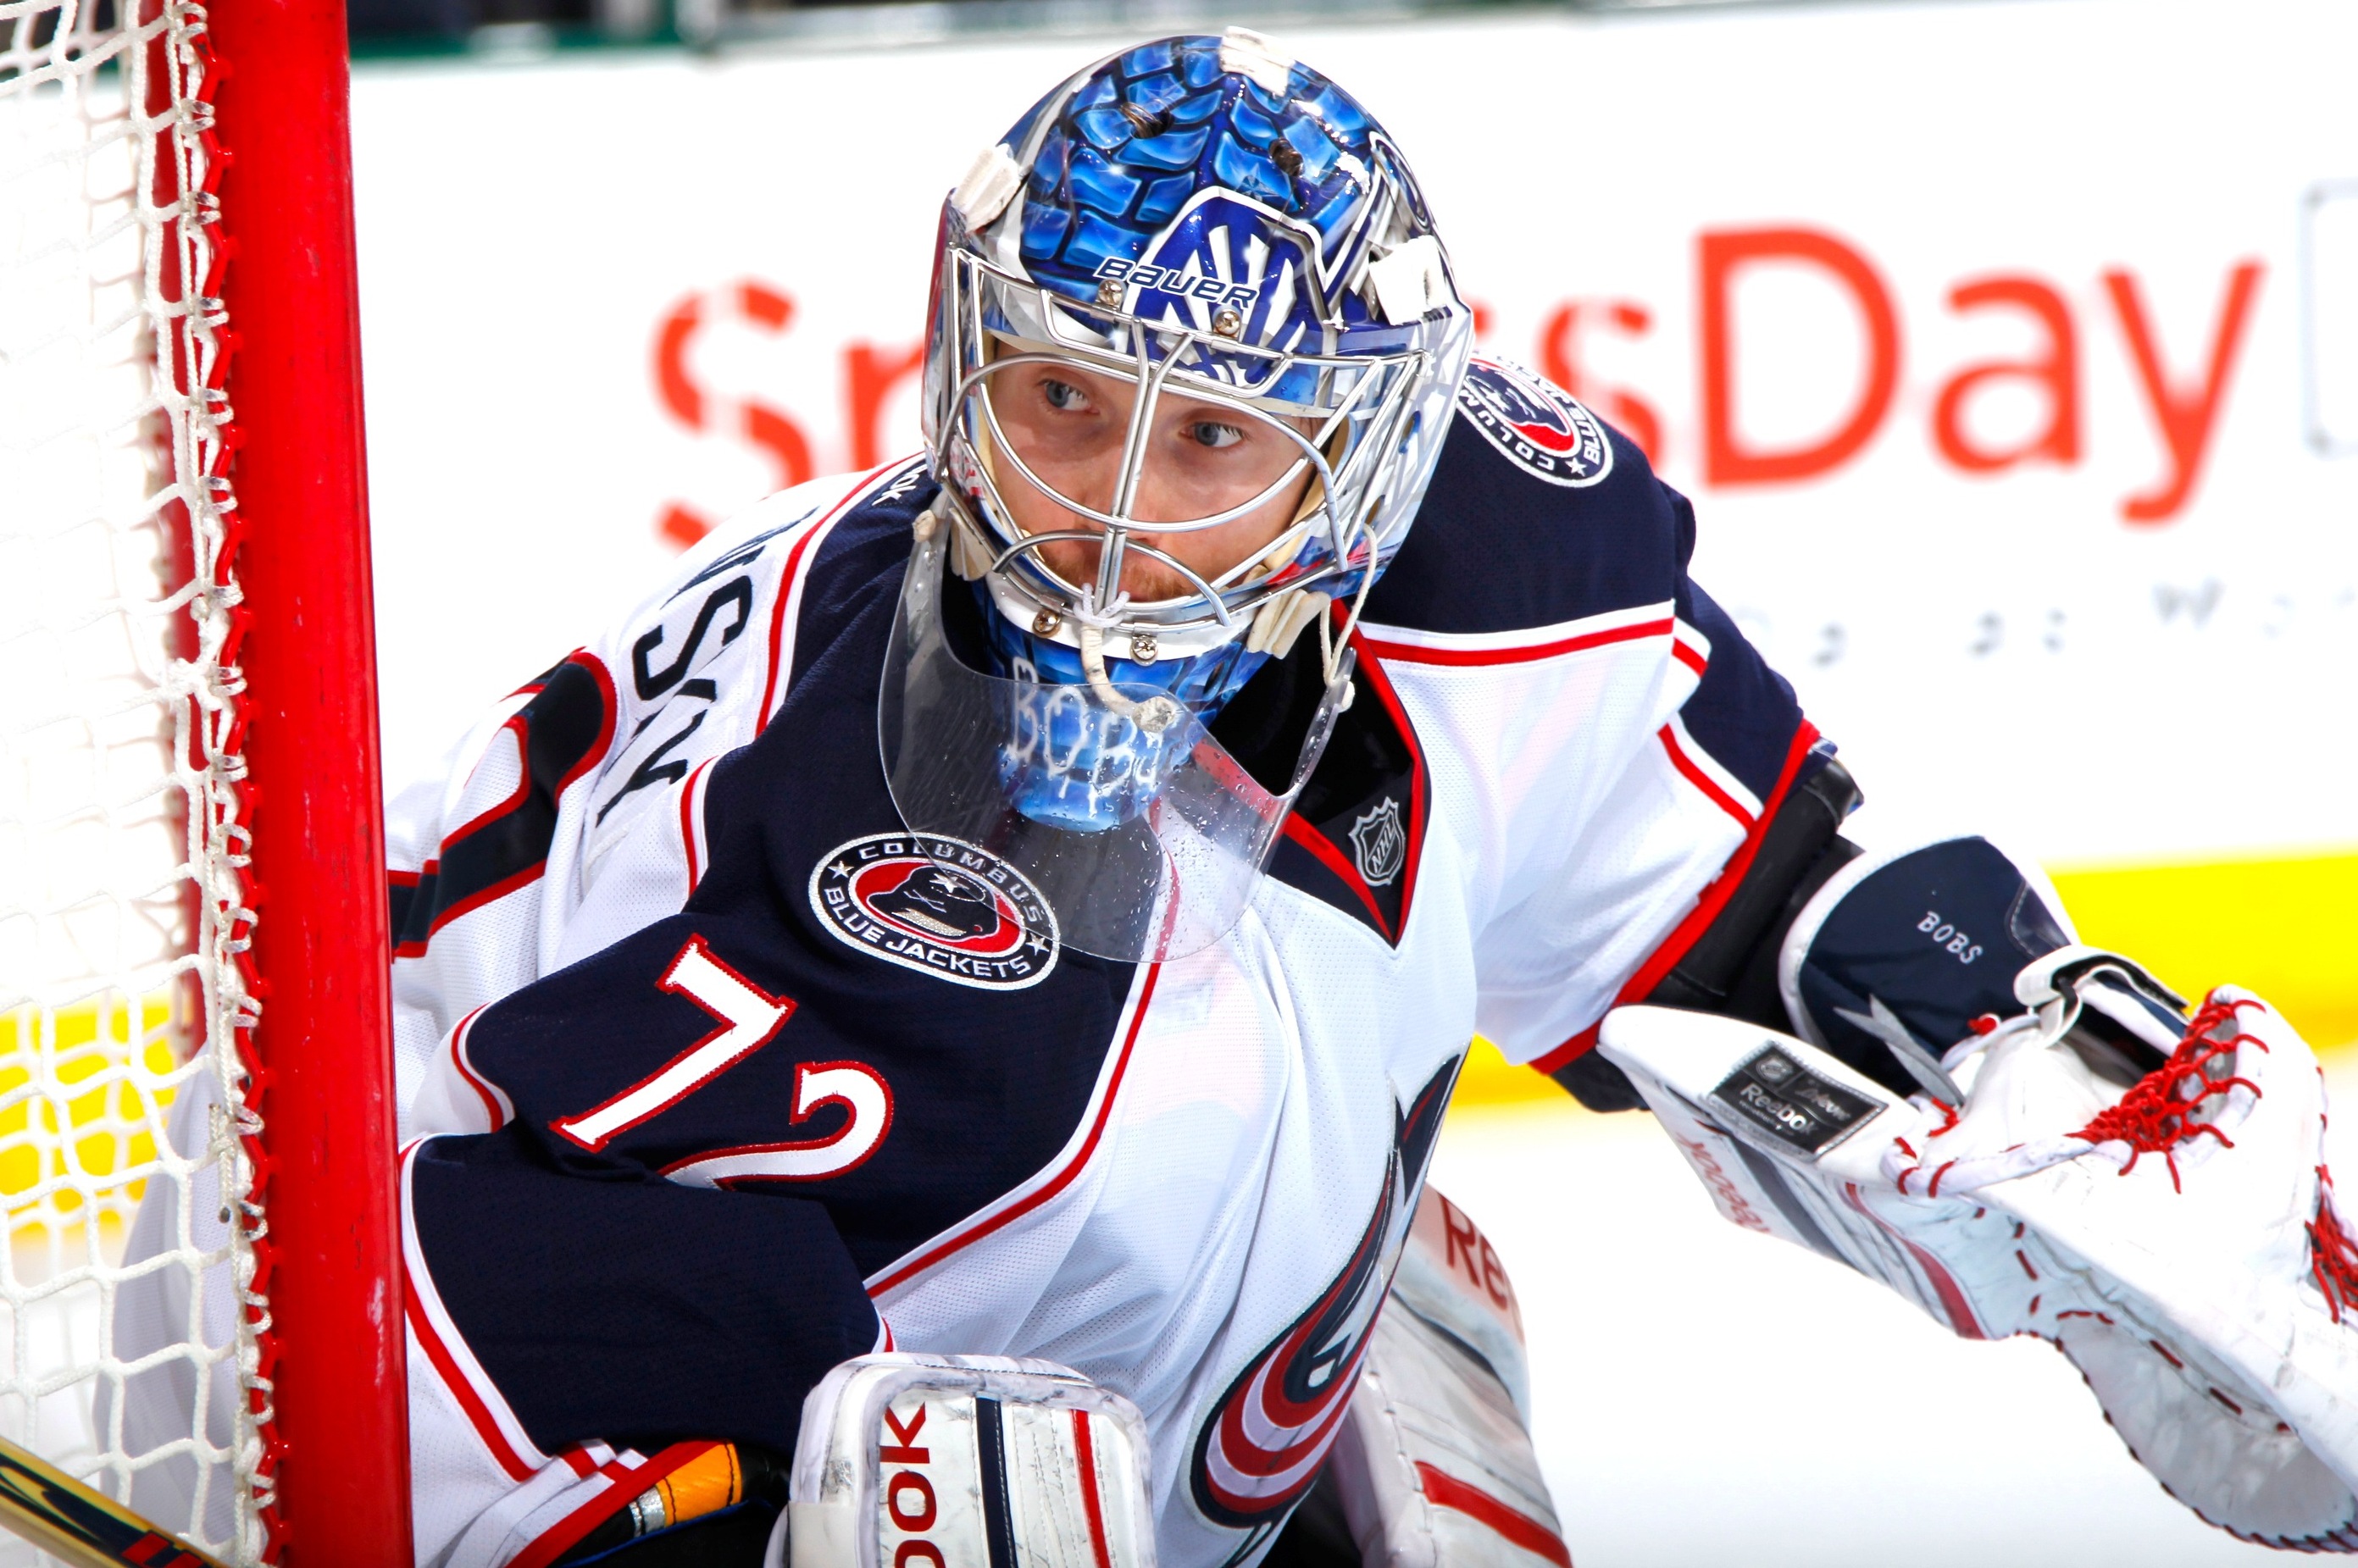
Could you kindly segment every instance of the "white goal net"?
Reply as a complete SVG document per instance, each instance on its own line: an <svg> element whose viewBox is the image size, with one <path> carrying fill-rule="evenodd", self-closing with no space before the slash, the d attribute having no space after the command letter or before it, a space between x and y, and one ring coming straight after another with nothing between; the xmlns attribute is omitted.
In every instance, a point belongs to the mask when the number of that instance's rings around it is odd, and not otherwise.
<svg viewBox="0 0 2358 1568"><path fill-rule="evenodd" d="M239 789L233 505L225 472L218 276L204 9L183 0L0 0L0 1433L222 1556L252 1563L270 1548L269 1386L256 1351L268 1314L254 1286L259 1217L249 1204L255 1144L242 1052L255 1010L242 957L250 929ZM137 1398L141 1382L178 1389L187 1430L159 1432ZM0 1536L0 1561L31 1561L32 1550Z"/></svg>

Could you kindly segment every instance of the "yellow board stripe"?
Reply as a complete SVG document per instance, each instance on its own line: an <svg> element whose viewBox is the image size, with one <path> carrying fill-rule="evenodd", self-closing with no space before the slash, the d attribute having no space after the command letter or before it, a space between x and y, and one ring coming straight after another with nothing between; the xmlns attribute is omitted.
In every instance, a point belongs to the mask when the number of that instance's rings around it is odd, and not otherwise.
<svg viewBox="0 0 2358 1568"><path fill-rule="evenodd" d="M2052 873L2083 941L2133 957L2191 1000L2218 983L2239 984L2265 997L2321 1052L2358 1044L2358 851L2340 851L2289 857L2084 867Z"/></svg>
<svg viewBox="0 0 2358 1568"><path fill-rule="evenodd" d="M2269 1000L2322 1054L2358 1044L2358 851L2337 849L2296 855L2071 867L2050 871L2083 941L2133 957L2191 1000L2218 983L2240 984ZM1564 1100L1561 1089L1539 1074L1508 1064L1487 1041L1477 1041L1455 1091L1453 1107Z"/></svg>
<svg viewBox="0 0 2358 1568"><path fill-rule="evenodd" d="M121 999L44 1011L26 1006L0 1013L0 1209L13 1242L80 1230L92 1217L81 1213L86 1195L96 1204L102 1234L112 1234L128 1222L145 1183L117 1173L150 1166L175 1088L174 1030L168 997L150 997L135 1008Z"/></svg>

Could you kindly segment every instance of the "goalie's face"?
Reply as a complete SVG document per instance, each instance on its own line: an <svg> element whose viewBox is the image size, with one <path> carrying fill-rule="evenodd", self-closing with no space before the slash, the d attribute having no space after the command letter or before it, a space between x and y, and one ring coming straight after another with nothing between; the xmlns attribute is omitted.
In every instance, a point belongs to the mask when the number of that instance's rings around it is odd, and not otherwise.
<svg viewBox="0 0 2358 1568"><path fill-rule="evenodd" d="M1259 34L1237 29L1141 43L1067 78L974 160L944 203L925 362L924 427L939 498L921 514L880 690L879 748L896 807L914 832L990 846L1038 886L1067 946L1129 963L1191 954L1231 929L1349 691L1351 627L1416 512L1446 435L1472 333L1424 201L1395 143L1348 93ZM1223 750L1207 728L1269 661L1292 657L1314 626L1321 706L1301 727L1293 769L1266 782Z"/></svg>
<svg viewBox="0 0 2358 1568"><path fill-rule="evenodd" d="M1004 471L999 492L1010 520L1023 536L1084 533L1097 537L1055 539L1037 547L1043 565L1071 584L1098 582L1105 526L1087 513L1115 513L1148 524L1182 524L1248 508L1237 515L1204 526L1152 534L1152 544L1205 580L1217 580L1267 549L1296 517L1314 477L1303 448L1276 427L1213 402L1167 393L1155 399L1143 431L1127 505L1120 503L1140 390L1135 384L1065 363L1022 362L994 377L991 395L1000 429L1020 461ZM1178 570L1146 555L1125 552L1118 589L1142 602L1185 598L1195 590ZM1315 430L1312 420L1287 421L1308 437Z"/></svg>

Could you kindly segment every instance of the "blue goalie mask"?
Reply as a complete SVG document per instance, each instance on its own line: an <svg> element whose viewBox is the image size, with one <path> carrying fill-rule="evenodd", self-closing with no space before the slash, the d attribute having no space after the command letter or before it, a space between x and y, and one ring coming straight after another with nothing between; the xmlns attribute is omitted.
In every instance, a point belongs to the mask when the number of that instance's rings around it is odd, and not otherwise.
<svg viewBox="0 0 2358 1568"><path fill-rule="evenodd" d="M1059 85L978 159L943 209L922 406L939 496L940 560L982 601L986 678L1009 683L972 741L990 750L998 806L1027 827L982 822L980 756L946 763L936 737L886 734L895 799L912 828L970 838L1099 840L1095 851L1062 844L1059 856L1143 863L1114 840L1161 837L1166 862L1149 921L1129 893L1110 957L1139 957L1141 925L1168 928L1151 950L1175 955L1168 931L1221 934L1217 915L1179 911L1169 827L1176 777L1250 784L1204 728L1259 666L1316 627L1330 708L1347 696L1345 641L1369 586L1399 549L1432 475L1471 347L1471 320L1408 165L1379 124L1347 92L1260 36L1234 27L1224 36L1163 38L1102 61ZM1194 517L1147 503L1156 406L1167 397L1241 430L1272 433L1284 468L1256 493ZM1011 434L1010 373L1028 365L1063 369L1088 386L1117 384L1127 405L1119 451L1063 489ZM1252 801L1253 832L1212 835L1249 874L1193 879L1231 888L1234 922L1292 795ZM1238 557L1208 567L1175 537L1253 517L1273 520ZM965 817L927 819L925 767L966 769ZM916 674L924 632L904 617L904 676ZM1059 907L1065 941L1093 952L1088 928ZM1314 762L1324 721L1307 737L1295 784ZM928 707L888 693L887 707L913 719ZM1150 599L1124 590L1126 579L1166 585Z"/></svg>

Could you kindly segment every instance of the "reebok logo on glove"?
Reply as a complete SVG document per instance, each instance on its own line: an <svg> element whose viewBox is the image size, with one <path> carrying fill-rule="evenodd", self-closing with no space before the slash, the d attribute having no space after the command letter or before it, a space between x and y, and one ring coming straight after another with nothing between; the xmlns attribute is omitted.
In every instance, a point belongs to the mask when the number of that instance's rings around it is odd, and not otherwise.
<svg viewBox="0 0 2358 1568"><path fill-rule="evenodd" d="M1747 1122L1807 1154L1816 1156L1872 1118L1882 1107L1853 1091L1815 1075L1779 1046L1771 1044L1733 1072L1712 1091L1712 1098L1737 1113Z"/></svg>

